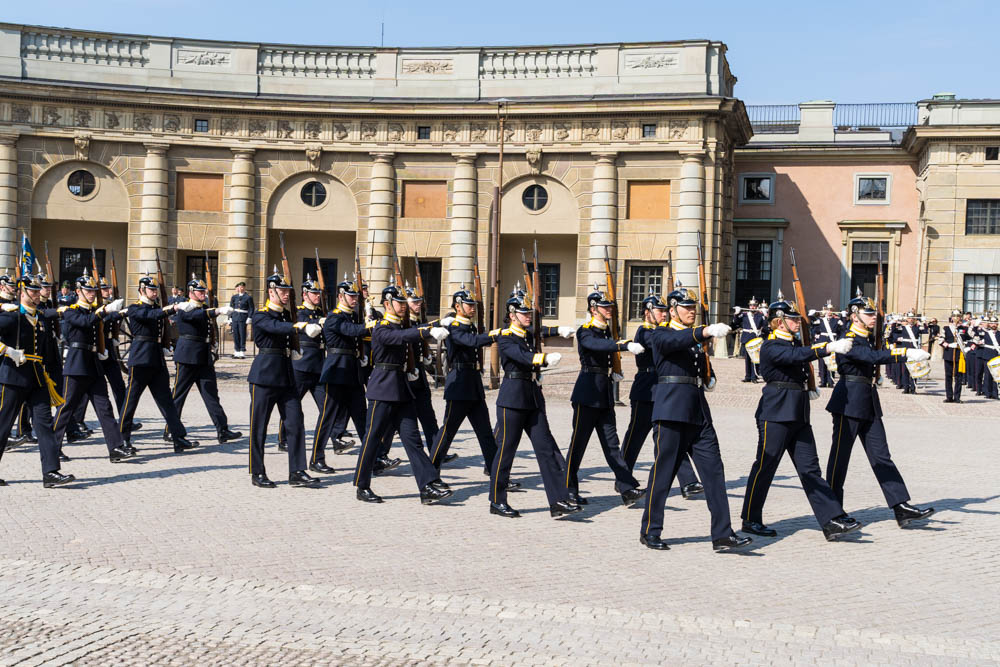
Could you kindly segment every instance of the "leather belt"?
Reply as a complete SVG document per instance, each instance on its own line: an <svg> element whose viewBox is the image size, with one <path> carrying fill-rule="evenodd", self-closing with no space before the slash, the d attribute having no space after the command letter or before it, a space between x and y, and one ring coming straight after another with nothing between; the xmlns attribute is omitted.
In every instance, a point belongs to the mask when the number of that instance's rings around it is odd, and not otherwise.
<svg viewBox="0 0 1000 667"><path fill-rule="evenodd" d="M462 362L450 364L449 368L456 369L478 369L478 364L474 362L471 363Z"/></svg>
<svg viewBox="0 0 1000 667"><path fill-rule="evenodd" d="M248 310L235 308L234 311L234 312L238 313L247 314L250 312Z"/></svg>
<svg viewBox="0 0 1000 667"><path fill-rule="evenodd" d="M702 380L700 377L682 376L658 376L658 384L689 384L701 387L702 385Z"/></svg>
<svg viewBox="0 0 1000 667"><path fill-rule="evenodd" d="M650 373L655 372L655 368L653 367L641 367L637 369L637 374Z"/></svg>
<svg viewBox="0 0 1000 667"><path fill-rule="evenodd" d="M179 336L179 339L193 341L203 343L210 343L210 337L204 337L204 338L197 336L183 334Z"/></svg>
<svg viewBox="0 0 1000 667"><path fill-rule="evenodd" d="M328 354L337 355L346 355L357 356L357 349L339 348L328 348L327 351Z"/></svg>
<svg viewBox="0 0 1000 667"><path fill-rule="evenodd" d="M300 348L321 348L321 344L315 341L301 340L300 338Z"/></svg>
<svg viewBox="0 0 1000 667"><path fill-rule="evenodd" d="M841 376L845 381L850 382L870 385L873 386L876 382L874 378L869 378L861 376L854 375L850 375L842 374Z"/></svg>
<svg viewBox="0 0 1000 667"><path fill-rule="evenodd" d="M257 352L261 354L280 355L287 357L289 357L291 352L288 348L258 348Z"/></svg>
<svg viewBox="0 0 1000 667"><path fill-rule="evenodd" d="M775 387L775 388L792 390L805 391L807 390L805 386L795 383L789 382L773 381L771 382L766 382L766 386Z"/></svg>
<svg viewBox="0 0 1000 667"><path fill-rule="evenodd" d="M71 342L67 344L69 348L74 349L86 350L92 352L96 352L96 345L88 345L81 343L75 342Z"/></svg>
<svg viewBox="0 0 1000 667"><path fill-rule="evenodd" d="M602 374L607 375L610 373L610 369L606 367L600 366L593 366L585 365L581 367L581 371L585 373L596 374Z"/></svg>
<svg viewBox="0 0 1000 667"><path fill-rule="evenodd" d="M404 371L404 365L402 364L380 363L376 363L372 366L377 369L400 372Z"/></svg>
<svg viewBox="0 0 1000 667"><path fill-rule="evenodd" d="M535 375L533 372L515 371L505 372L505 377L513 379L531 380L535 380Z"/></svg>
<svg viewBox="0 0 1000 667"><path fill-rule="evenodd" d="M132 342L159 342L159 339L157 337L138 335L134 335L132 338Z"/></svg>

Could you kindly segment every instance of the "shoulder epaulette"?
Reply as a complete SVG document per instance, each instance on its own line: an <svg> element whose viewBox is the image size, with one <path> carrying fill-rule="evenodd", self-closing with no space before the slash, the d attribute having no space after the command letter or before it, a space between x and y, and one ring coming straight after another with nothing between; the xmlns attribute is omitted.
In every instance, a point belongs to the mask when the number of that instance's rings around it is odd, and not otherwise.
<svg viewBox="0 0 1000 667"><path fill-rule="evenodd" d="M773 332L769 334L767 340L772 340L776 339L776 336Z"/></svg>
<svg viewBox="0 0 1000 667"><path fill-rule="evenodd" d="M856 337L856 335L854 332L850 332L850 330L846 335L846 337Z"/></svg>
<svg viewBox="0 0 1000 667"><path fill-rule="evenodd" d="M507 329L502 329L500 333L501 336L507 336L511 335L511 331L508 327Z"/></svg>
<svg viewBox="0 0 1000 667"><path fill-rule="evenodd" d="M589 322L582 325L580 326L585 329L591 328L591 324Z"/></svg>
<svg viewBox="0 0 1000 667"><path fill-rule="evenodd" d="M453 320L450 324L450 326L459 326L460 324L457 320Z"/></svg>

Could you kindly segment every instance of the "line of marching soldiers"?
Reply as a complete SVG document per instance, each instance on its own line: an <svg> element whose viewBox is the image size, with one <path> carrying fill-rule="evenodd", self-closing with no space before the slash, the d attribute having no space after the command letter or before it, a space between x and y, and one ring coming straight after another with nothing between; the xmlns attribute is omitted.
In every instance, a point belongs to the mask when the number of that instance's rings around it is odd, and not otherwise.
<svg viewBox="0 0 1000 667"><path fill-rule="evenodd" d="M615 304L598 288L586 298L590 319L580 327L543 327L538 337L576 337L581 366L571 398L574 425L565 457L550 432L542 386L542 371L559 366L561 353L538 350L531 326L534 305L516 288L506 303L507 328L480 332L474 323L477 301L464 289L453 295L454 316L406 327L409 316L421 313L420 298L393 284L381 290L382 313L366 305L366 317L359 317L358 299L367 300L366 288L345 280L337 286L337 307L323 314L319 286L309 279L302 284L303 304L291 313L292 285L276 271L266 279L267 301L251 315L257 353L250 370L249 472L254 487L275 488L265 469L265 446L271 414L277 407L286 444L290 486L317 487L320 480L308 473L334 473L326 460L326 443L343 433L350 418L361 441L352 481L359 501L383 503L372 487L373 476L399 463L387 457L394 435L398 435L411 465L422 504L435 504L453 495L441 472L452 441L465 418L473 425L484 460L491 514L507 518L521 516L508 502L508 493L521 488L509 475L522 434L531 440L552 517L573 515L589 502L579 491L580 464L595 430L624 505L644 502L639 541L651 549L669 549L663 538L665 500L676 478L686 498L704 493L711 516L711 540L716 551L740 550L752 541L732 528L720 449L706 394L716 383L706 367L710 341L730 334L728 323L696 325L696 293L678 285L664 300L652 294L643 301L644 321L632 340L613 340L609 325ZM206 308L203 281L191 280L188 301L160 307L156 279L145 275L139 282L139 301L126 307L118 300L94 309L97 286L84 277L78 283L79 304L47 314L40 310L40 282L31 275L18 279L19 302L0 309L0 440L5 448L7 433L23 403L33 411L46 487L74 481L59 470L60 439L78 401L90 400L98 413L113 463L136 455L130 440L136 401L147 386L165 417L176 453L193 447L178 416L187 391L196 383L216 424L220 443L241 436L229 430L218 396L207 330L211 317L228 315L227 308ZM928 353L918 349L873 350L871 333L876 317L873 301L860 296L849 303L850 328L843 338L806 347L800 343L801 315L780 297L766 309L769 334L760 349L760 375L765 384L757 411L758 445L741 513L743 531L762 536L777 535L763 520L763 506L780 459L787 449L825 538L832 541L861 527L843 508L844 484L854 442L859 439L900 527L928 518L934 509L914 507L889 451L878 396L876 368L898 360L925 361ZM132 336L128 381L118 420L114 420L94 344L96 327L126 317ZM836 354L840 376L827 406L835 430L825 478L821 475L810 419L809 362ZM53 426L49 405L59 397L45 370L45 317L59 317L71 352L63 369L65 404L60 406ZM429 341L444 342L448 357L445 421L439 427L430 404L430 390L419 360ZM613 396L613 355L636 354L637 372L630 396L631 416L623 444L618 439ZM482 383L479 350L496 342L504 377L496 399L496 421L491 426ZM169 313L176 313L181 333L174 356L180 367L172 395L159 337ZM652 432L654 460L645 490L632 474L640 448ZM301 399L310 392L319 405L318 423L307 446ZM179 352L184 341L197 344L198 358ZM76 374L77 363L88 372Z"/></svg>

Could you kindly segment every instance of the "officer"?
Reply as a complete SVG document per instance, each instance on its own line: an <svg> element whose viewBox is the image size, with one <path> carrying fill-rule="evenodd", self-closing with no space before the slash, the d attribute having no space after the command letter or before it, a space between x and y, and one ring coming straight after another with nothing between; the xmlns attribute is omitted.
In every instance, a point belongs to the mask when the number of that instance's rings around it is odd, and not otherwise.
<svg viewBox="0 0 1000 667"><path fill-rule="evenodd" d="M133 416L143 392L148 388L170 431L175 453L179 453L197 446L197 442L186 439L187 432L181 421L171 396L169 375L165 361L161 341L167 316L176 309L174 305L159 307L159 285L156 278L147 274L140 278L138 288L139 300L122 310L132 336L132 340L128 356L129 379L126 391L126 398L119 416L119 428L125 444L131 447L131 437L133 430Z"/></svg>
<svg viewBox="0 0 1000 667"><path fill-rule="evenodd" d="M0 403L0 458L6 448L10 431L24 403L30 406L36 435L38 439L44 487L49 488L74 482L75 476L61 473L58 454L59 448L54 436L51 407L63 402L45 368L45 335L37 309L40 299L41 285L33 275L25 274L18 279L16 286L20 294L19 303L4 303L0 309L0 382L4 398ZM0 487L7 483L0 479Z"/></svg>
<svg viewBox="0 0 1000 667"><path fill-rule="evenodd" d="M231 297L230 306L233 310L230 319L234 348L233 358L245 359L246 342L247 338L246 327L250 313L254 312L254 305L253 298L245 292L246 284L243 280L235 285L235 294Z"/></svg>
<svg viewBox="0 0 1000 667"><path fill-rule="evenodd" d="M848 518L836 496L822 476L810 419L810 399L819 398L819 392L808 391L809 363L833 353L847 353L853 345L853 339L849 338L828 342L820 341L808 348L801 344L800 329L804 325L794 303L786 302L779 290L778 300L769 305L768 314L770 334L761 347L760 372L765 383L755 416L759 437L756 458L749 473L742 511L742 531L773 538L778 532L763 523L762 512L774 475L785 452L789 453L814 514L827 540L833 541L862 527L859 522Z"/></svg>
<svg viewBox="0 0 1000 667"><path fill-rule="evenodd" d="M922 349L921 334L925 332L917 325L915 313L907 312L905 320L896 327L889 342L897 348L908 349ZM916 394L916 385L905 362L899 362L899 385L904 394Z"/></svg>
<svg viewBox="0 0 1000 667"><path fill-rule="evenodd" d="M452 495L452 491L439 477L437 472L423 448L417 426L417 411L411 382L407 378L408 347L429 337L442 341L448 334L447 328L439 327L402 327L402 318L408 307L406 293L393 284L382 290L382 300L385 311L384 318L372 329L372 349L373 369L366 390L369 403L364 437L359 455L354 478L357 500L379 504L383 499L371 490L370 484L378 446L386 437L387 432L398 432L414 473L422 504L434 504Z"/></svg>
<svg viewBox="0 0 1000 667"><path fill-rule="evenodd" d="M971 339L959 311L955 310L949 320L949 324L944 327L942 333L943 339L941 344L944 349L945 388L946 394L945 403L962 403L961 397L967 361L966 353L967 345Z"/></svg>
<svg viewBox="0 0 1000 667"><path fill-rule="evenodd" d="M988 367L989 362L1000 355L1000 333L998 333L998 319L995 314L986 319L984 330L982 334L982 343L977 349L984 372L983 381L983 396L987 399L998 400L998 387Z"/></svg>
<svg viewBox="0 0 1000 667"><path fill-rule="evenodd" d="M486 474L490 474L497 449L497 444L491 425L481 376L483 369L478 356L480 349L493 343L496 337L486 332L480 332L472 318L477 314L477 302L464 286L452 295L452 303L455 313L454 317L445 317L441 323L448 327L449 335L445 342L447 351L448 371L445 383L444 397L446 401L445 420L432 441L431 461L439 471L447 457L450 446L461 425L467 418L477 437L484 461Z"/></svg>
<svg viewBox="0 0 1000 667"><path fill-rule="evenodd" d="M331 467L326 466L324 446L329 433L338 430L342 431L348 419L352 419L359 436L365 438L365 387L362 381L360 346L358 342L367 336L370 341L370 329L376 325L373 320L366 321L363 314L357 315L358 290L355 284L347 281L346 279L337 285L337 306L326 318L323 327L323 337L327 352L319 382L325 386L325 402L330 406L330 412L324 407L320 415L329 413L327 418L318 425L314 438L310 466L314 471L316 463L333 472ZM351 447L339 438L334 441L334 451L338 453Z"/></svg>
<svg viewBox="0 0 1000 667"><path fill-rule="evenodd" d="M841 337L839 318L834 316L832 301L828 300L813 324L811 330L813 341L828 343L834 341ZM820 387L833 387L834 383L833 373L828 369L826 361L828 357L824 356L820 358L818 363L819 367Z"/></svg>
<svg viewBox="0 0 1000 667"><path fill-rule="evenodd" d="M544 353L537 350L533 341L534 333L531 327L533 307L516 288L506 305L509 328L490 332L497 340L501 365L504 375L497 397L497 424L495 430L500 454L493 459L489 493L491 514L509 518L518 518L521 514L507 503L510 472L522 434L527 433L535 452L552 517L557 518L581 511L583 507L571 501L563 477L564 462L549 428L541 385L541 368L556 368L562 357L561 353ZM558 335L569 339L575 331L569 326L549 327L538 332L542 338Z"/></svg>
<svg viewBox="0 0 1000 667"><path fill-rule="evenodd" d="M657 380L652 354L647 338L667 316L667 306L662 299L651 292L642 302L644 318L634 337L634 341L645 347L644 351L636 356L637 372L630 392L631 414L630 421L622 446L622 455L631 473L634 468L640 451L653 425L651 417L653 410L653 389ZM694 472L689 456L685 455L682 459L677 472L677 477L683 498L690 499L704 491Z"/></svg>
<svg viewBox="0 0 1000 667"><path fill-rule="evenodd" d="M612 383L622 378L612 376L613 356L623 351L639 354L646 350L641 344L627 340L612 340L609 321L613 316L614 303L595 286L593 292L586 297L590 320L577 329L576 338L581 367L571 397L573 409L573 428L567 456L567 469L564 477L570 499L580 506L588 503L579 495L578 472L592 432L596 429L605 458L615 477L615 488L626 506L634 504L644 493L622 457L618 436Z"/></svg>
<svg viewBox="0 0 1000 667"><path fill-rule="evenodd" d="M292 360L300 354L294 349L296 333L314 340L321 330L320 324L312 322L294 322L289 307L292 285L287 282L287 277L280 275L275 267L274 273L266 278L267 299L263 307L254 312L252 319L252 331L257 352L250 369L248 379L251 396L250 415L250 469L252 485L262 488L275 488L275 483L268 478L264 464L264 446L271 414L276 406L287 434L289 482L291 487L318 488L321 482L306 472L304 421L299 395L296 389Z"/></svg>
<svg viewBox="0 0 1000 667"><path fill-rule="evenodd" d="M889 451L875 377L877 366L886 364L895 359L922 361L930 357L926 351L918 349L875 350L870 336L877 319L876 307L871 299L857 295L848 305L852 323L845 337L854 341L850 350L837 356L840 377L826 408L832 415L834 433L825 477L842 505L847 471L854 442L859 437L888 504L893 510L899 527L906 527L914 521L925 519L934 513L933 508L920 509L909 504L910 497L900 474L893 462Z"/></svg>
<svg viewBox="0 0 1000 667"><path fill-rule="evenodd" d="M759 375L757 365L753 363L746 348L746 343L756 338L765 336L765 317L758 311L759 304L755 297L752 297L746 310L737 308L734 317L733 327L740 332L740 342L745 363L745 376L742 382L758 382Z"/></svg>
<svg viewBox="0 0 1000 667"><path fill-rule="evenodd" d="M241 438L243 434L229 429L227 416L220 402L215 367L217 352L211 345L210 328L214 324L211 320L219 315L226 316L231 313L231 307L206 308L207 288L205 281L197 278L192 274L192 279L187 283L188 300L175 303L175 318L179 332L172 360L176 363L176 373L172 397L178 416L182 413L185 402L191 388L196 385L216 430L219 444ZM169 428L165 433L165 438L169 439Z"/></svg>
<svg viewBox="0 0 1000 667"><path fill-rule="evenodd" d="M98 350L99 332L103 331L104 315L116 313L122 309L123 300L119 299L98 308L96 298L99 286L91 275L84 275L77 279L77 301L71 306L58 308L67 349L65 364L62 369L64 381L63 388L64 403L58 407L55 418L54 435L56 442L61 445L63 436L81 405L85 408L88 400L93 407L101 427L111 462L116 463L134 456L136 450L126 447L120 434L108 394L107 384L99 366L100 362L107 357L107 350Z"/></svg>
<svg viewBox="0 0 1000 667"><path fill-rule="evenodd" d="M695 327L697 297L694 291L678 286L668 296L667 303L670 310L670 321L662 323L646 340L650 343L657 375L657 384L653 391L654 461L651 469L640 533L640 542L651 549L664 550L670 548L661 538L665 502L683 456L690 454L705 487L706 500L711 514L711 530L713 550L727 551L743 547L751 543L751 538L739 536L732 530L723 464L702 380L708 341L728 335L730 326L720 323Z"/></svg>

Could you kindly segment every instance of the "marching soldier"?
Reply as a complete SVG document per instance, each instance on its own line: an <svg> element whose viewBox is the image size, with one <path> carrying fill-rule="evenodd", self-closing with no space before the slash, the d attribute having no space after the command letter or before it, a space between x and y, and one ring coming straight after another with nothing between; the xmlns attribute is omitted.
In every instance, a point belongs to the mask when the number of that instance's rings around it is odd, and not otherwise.
<svg viewBox="0 0 1000 667"><path fill-rule="evenodd" d="M55 441L61 445L63 437L81 406L85 409L88 401L93 406L104 436L110 461L116 463L134 456L136 452L123 442L111 404L105 379L99 365L108 355L107 350L99 352L97 346L100 326L103 330L105 314L116 314L123 306L123 300L115 300L98 308L96 302L97 291L100 287L90 275L83 275L77 281L77 301L71 306L58 308L67 352L62 372L64 380L63 395L65 402L58 408L55 419L54 432Z"/></svg>
<svg viewBox="0 0 1000 667"><path fill-rule="evenodd" d="M0 458L6 448L10 432L23 404L27 404L31 409L36 437L38 437L44 488L49 488L74 482L75 476L61 473L58 452L59 447L54 437L51 406L63 402L45 368L45 349L43 325L37 310L40 299L41 285L33 275L27 274L20 277L16 285L20 292L20 303L4 303L0 312L0 382L3 398L0 402ZM0 479L0 487L7 483Z"/></svg>
<svg viewBox="0 0 1000 667"><path fill-rule="evenodd" d="M18 304L17 287L14 279L9 273L9 271L5 271L0 277L0 303ZM68 283L64 283L64 290L68 289Z"/></svg>
<svg viewBox="0 0 1000 667"><path fill-rule="evenodd" d="M369 403L365 431L355 473L356 498L364 502L381 503L383 499L371 490L370 484L379 444L383 442L387 432L398 432L416 478L422 504L434 504L452 495L452 491L440 478L423 447L417 427L417 413L412 385L406 376L407 347L429 336L442 341L449 333L443 327L402 327L402 317L408 307L407 298L401 287L390 285L381 292L385 315L372 331L372 349L373 369L366 390Z"/></svg>
<svg viewBox="0 0 1000 667"><path fill-rule="evenodd" d="M542 368L555 368L563 356L559 353L543 353L536 350L532 341L534 332L530 330L533 308L516 290L506 305L510 328L490 333L496 335L504 375L497 397L497 424L494 430L498 438L499 455L494 457L490 483L490 513L501 517L516 518L521 514L507 503L507 492L512 489L509 481L510 471L523 432L527 434L534 450L549 504L551 517L557 518L581 511L583 507L571 501L561 475L563 462L548 423L540 380ZM571 339L574 330L567 326L555 327L543 327L539 333L543 337L558 335Z"/></svg>
<svg viewBox="0 0 1000 667"><path fill-rule="evenodd" d="M109 314L104 318L105 339L107 343L107 358L99 361L103 373L114 397L116 409L119 415L125 400L126 388L121 367L120 340L114 337L114 324L121 319L121 312ZM102 299L107 303L113 301L113 289L102 275L101 280ZM140 429L142 424L133 421L133 431Z"/></svg>
<svg viewBox="0 0 1000 667"><path fill-rule="evenodd" d="M1000 355L1000 334L998 334L998 319L996 315L992 315L986 320L984 330L982 334L982 343L977 349L981 364L984 369L983 384L983 396L988 399L998 400L998 387L988 366L989 362Z"/></svg>
<svg viewBox="0 0 1000 667"><path fill-rule="evenodd" d="M733 327L740 332L740 342L745 363L745 376L742 382L758 382L759 377L758 368L753 362L746 348L746 342L764 336L765 319L758 309L759 305L755 297L751 297L747 309L736 309Z"/></svg>
<svg viewBox="0 0 1000 667"><path fill-rule="evenodd" d="M581 367L570 399L573 407L573 429L568 453L565 480L570 499L580 506L588 503L579 493L578 472L591 435L595 428L606 460L616 478L615 487L625 505L634 504L644 493L622 456L619 444L612 383L622 378L612 376L612 359L615 352L627 351L638 355L646 350L638 343L626 340L615 341L611 337L609 321L613 315L613 302L595 286L595 291L587 296L587 305L591 319L577 329L576 337Z"/></svg>
<svg viewBox="0 0 1000 667"><path fill-rule="evenodd" d="M650 293L642 303L644 318L642 325L637 329L634 340L646 349L636 356L637 372L630 392L631 416L622 447L622 455L630 471L633 471L640 451L652 427L653 397L653 390L657 380L652 353L647 338L667 316L667 306L660 297ZM677 477L683 498L690 499L704 491L694 472L689 456L685 455L682 459L677 472Z"/></svg>
<svg viewBox="0 0 1000 667"><path fill-rule="evenodd" d="M254 305L253 298L245 292L246 284L243 280L235 285L235 294L231 297L230 306L233 309L230 318L234 347L233 358L245 358L246 343L247 339L246 326L250 313L254 312Z"/></svg>
<svg viewBox="0 0 1000 667"><path fill-rule="evenodd" d="M176 367L173 400L179 419L191 387L196 385L216 430L219 444L241 438L243 433L233 431L229 428L227 416L220 402L215 367L216 351L211 348L210 335L211 320L218 315L226 316L232 312L229 306L206 308L207 288L206 282L193 276L187 285L188 300L175 303L175 318L178 329L178 336L173 356ZM169 428L164 434L169 441Z"/></svg>
<svg viewBox="0 0 1000 667"><path fill-rule="evenodd" d="M836 340L841 336L839 318L834 316L832 301L828 300L812 327L812 339L818 342L830 343ZM834 387L833 374L827 366L827 356L819 358L819 364L820 387Z"/></svg>
<svg viewBox="0 0 1000 667"><path fill-rule="evenodd" d="M654 390L654 461L650 474L640 532L640 543L651 549L666 550L670 547L661 539L665 502L683 456L690 455L704 484L706 499L711 515L711 531L713 550L730 551L751 544L751 538L738 536L732 529L722 459L703 383L705 347L710 339L727 336L731 327L721 323L695 327L697 297L693 290L678 287L667 296L671 320L660 324L655 332L645 339L650 343L657 375L657 384Z"/></svg>
<svg viewBox="0 0 1000 667"><path fill-rule="evenodd" d="M877 320L877 309L871 299L859 295L848 303L852 323L845 337L854 340L853 345L848 352L838 354L837 361L841 376L825 409L832 414L833 426L832 444L825 477L842 505L847 471L854 442L859 437L888 504L893 510L899 527L905 527L916 521L926 519L934 513L934 508L920 509L909 504L910 497L901 476L892 459L889 451L875 377L877 366L886 364L895 359L922 361L929 358L929 353L919 349L878 350L873 348L870 336Z"/></svg>
<svg viewBox="0 0 1000 667"><path fill-rule="evenodd" d="M181 422L170 392L170 380L161 343L164 328L167 324L166 317L176 309L174 305L159 307L159 285L156 278L147 274L140 278L138 288L139 300L122 311L132 335L132 340L128 356L129 379L126 390L126 398L119 416L119 430L126 445L132 448L133 417L142 394L148 388L170 431L175 454L198 446L198 442L188 440L186 430Z"/></svg>
<svg viewBox="0 0 1000 667"><path fill-rule="evenodd" d="M907 312L905 320L896 327L889 342L897 348L908 349L922 349L921 336L923 330L917 325L915 313ZM916 385L905 362L899 362L899 385L904 394L916 394Z"/></svg>
<svg viewBox="0 0 1000 667"><path fill-rule="evenodd" d="M808 389L809 362L831 354L849 352L853 345L853 339L847 338L830 342L818 342L810 348L802 346L796 337L804 323L794 304L785 301L779 291L777 302L770 303L768 317L771 334L761 347L760 370L765 383L755 416L757 421L759 438L756 458L750 471L742 511L742 531L773 538L778 532L763 523L762 512L772 480L784 453L788 452L816 518L827 540L832 541L861 527L861 523L849 518L821 472L810 420L810 399L818 397L818 392L811 396Z"/></svg>
<svg viewBox="0 0 1000 667"><path fill-rule="evenodd" d="M321 482L306 472L304 420L299 396L295 382L292 359L299 354L294 350L293 334L300 333L314 339L322 330L318 323L302 321L294 322L288 307L293 286L276 269L266 280L267 299L264 305L253 314L252 331L257 352L248 375L251 396L250 415L250 469L252 485L262 488L275 488L275 483L268 478L264 463L264 448L269 420L276 406L287 434L289 482L291 487L318 488Z"/></svg>
<svg viewBox="0 0 1000 667"><path fill-rule="evenodd" d="M949 320L949 324L943 328L941 344L944 350L945 387L946 393L945 403L962 403L961 398L962 389L964 384L964 375L967 371L966 346L970 338L959 311L955 310Z"/></svg>

